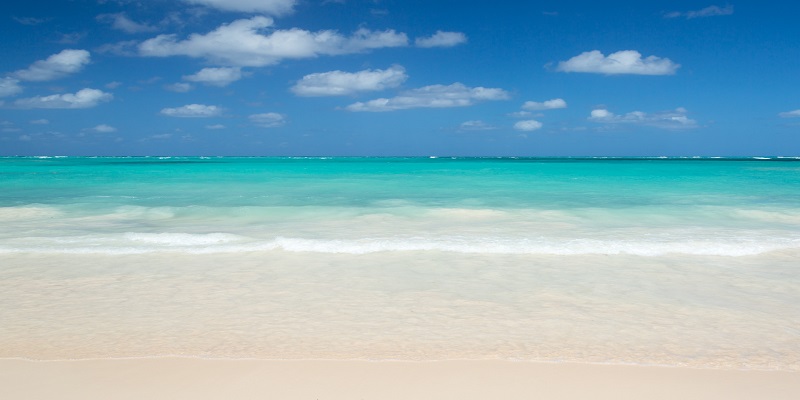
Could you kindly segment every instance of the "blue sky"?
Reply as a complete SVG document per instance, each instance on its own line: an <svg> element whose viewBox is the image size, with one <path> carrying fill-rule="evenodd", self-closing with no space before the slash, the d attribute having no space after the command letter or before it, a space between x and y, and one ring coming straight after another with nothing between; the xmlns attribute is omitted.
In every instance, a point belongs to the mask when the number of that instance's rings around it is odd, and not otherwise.
<svg viewBox="0 0 800 400"><path fill-rule="evenodd" d="M376 0L81 0L35 1L0 4L4 40L0 44L0 155L463 155L520 156L800 155L800 5L794 3L673 1L547 2Z"/></svg>

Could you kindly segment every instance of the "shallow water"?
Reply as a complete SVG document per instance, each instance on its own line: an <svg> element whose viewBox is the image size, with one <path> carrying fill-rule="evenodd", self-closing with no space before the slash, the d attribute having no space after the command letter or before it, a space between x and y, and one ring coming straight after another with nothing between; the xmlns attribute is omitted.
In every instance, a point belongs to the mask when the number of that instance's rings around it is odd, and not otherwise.
<svg viewBox="0 0 800 400"><path fill-rule="evenodd" d="M0 158L0 341L0 357L55 358L133 357L159 355L273 358L454 359L487 358L649 364L731 368L800 369L800 204L800 162L771 160L304 158Z"/></svg>

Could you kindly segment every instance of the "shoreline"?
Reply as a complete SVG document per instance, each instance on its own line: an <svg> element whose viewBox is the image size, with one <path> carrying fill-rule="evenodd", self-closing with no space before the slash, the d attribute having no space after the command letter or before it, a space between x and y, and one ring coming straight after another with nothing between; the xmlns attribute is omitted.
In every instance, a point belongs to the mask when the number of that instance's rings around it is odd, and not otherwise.
<svg viewBox="0 0 800 400"><path fill-rule="evenodd" d="M181 357L151 357L149 358L40 361L17 359L0 359L0 397L12 399L184 399L213 399L224 398L247 399L455 399L522 398L669 399L750 399L755 398L788 399L800 398L800 372L790 371L697 369L681 367L491 360L418 361L209 359Z"/></svg>

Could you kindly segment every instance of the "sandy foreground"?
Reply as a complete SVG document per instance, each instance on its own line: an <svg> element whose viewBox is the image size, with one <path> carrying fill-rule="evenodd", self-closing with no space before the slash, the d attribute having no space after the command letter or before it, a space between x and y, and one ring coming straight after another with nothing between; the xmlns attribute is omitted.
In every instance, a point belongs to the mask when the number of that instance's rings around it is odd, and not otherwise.
<svg viewBox="0 0 800 400"><path fill-rule="evenodd" d="M0 360L0 399L333 399L582 399L800 399L800 372L720 370L634 366L498 361L446 361L424 362L384 361L348 361L218 360L179 358L55 361Z"/></svg>

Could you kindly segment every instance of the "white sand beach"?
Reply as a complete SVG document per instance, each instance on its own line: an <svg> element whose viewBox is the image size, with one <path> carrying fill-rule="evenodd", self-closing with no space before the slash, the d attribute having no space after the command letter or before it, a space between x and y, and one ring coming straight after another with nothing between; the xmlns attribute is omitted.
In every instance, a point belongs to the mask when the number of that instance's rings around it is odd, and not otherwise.
<svg viewBox="0 0 800 400"><path fill-rule="evenodd" d="M178 358L145 358L136 359L57 361L0 360L0 398L20 400L45 399L195 399L317 399L321 400L390 399L512 399L531 398L554 399L800 399L800 372L693 369L688 368L500 361L444 361L422 362L387 361L331 361L233 360Z"/></svg>

